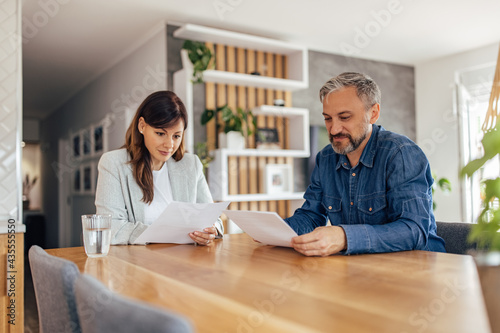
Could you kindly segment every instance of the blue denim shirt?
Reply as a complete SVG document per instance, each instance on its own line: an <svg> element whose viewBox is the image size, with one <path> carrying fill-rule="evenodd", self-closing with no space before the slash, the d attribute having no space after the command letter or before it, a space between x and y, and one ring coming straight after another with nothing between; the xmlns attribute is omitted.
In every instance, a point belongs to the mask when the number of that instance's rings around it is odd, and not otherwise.
<svg viewBox="0 0 500 333"><path fill-rule="evenodd" d="M371 136L360 158L358 165L351 167L347 156L335 153L330 144L316 155L316 164L311 177L311 182L304 196L305 202L301 208L297 209L293 216L285 220L299 235L313 231L316 227L325 226L329 218L331 224L344 228L347 240L347 249L344 254L389 252L409 250L423 250L445 252L444 242L436 233L436 226L432 206L432 187L433 181L428 160L423 152L416 144L406 137L386 130L382 126L373 125Z"/></svg>

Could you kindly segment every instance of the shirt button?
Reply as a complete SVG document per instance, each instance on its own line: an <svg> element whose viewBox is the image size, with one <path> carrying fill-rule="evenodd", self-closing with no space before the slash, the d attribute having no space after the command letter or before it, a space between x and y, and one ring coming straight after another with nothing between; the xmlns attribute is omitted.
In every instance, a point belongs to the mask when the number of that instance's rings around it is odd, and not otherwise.
<svg viewBox="0 0 500 333"><path fill-rule="evenodd" d="M332 208L332 206L329 206L328 209L331 210Z"/></svg>
<svg viewBox="0 0 500 333"><path fill-rule="evenodd" d="M372 210L371 206L369 209L370 213Z"/></svg>
<svg viewBox="0 0 500 333"><path fill-rule="evenodd" d="M351 207L353 204L353 202L350 202Z"/></svg>
<svg viewBox="0 0 500 333"><path fill-rule="evenodd" d="M346 164L348 163L344 163L344 166L348 165Z"/></svg>
<svg viewBox="0 0 500 333"><path fill-rule="evenodd" d="M355 176L357 175L354 173L352 173L353 178Z"/></svg>

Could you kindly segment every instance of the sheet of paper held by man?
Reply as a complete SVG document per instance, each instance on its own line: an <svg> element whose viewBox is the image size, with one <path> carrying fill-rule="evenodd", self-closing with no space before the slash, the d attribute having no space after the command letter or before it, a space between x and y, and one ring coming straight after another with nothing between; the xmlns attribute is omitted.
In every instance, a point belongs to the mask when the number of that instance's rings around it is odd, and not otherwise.
<svg viewBox="0 0 500 333"><path fill-rule="evenodd" d="M137 238L136 242L143 243L164 243L187 244L194 242L188 235L191 231L201 231L205 228L213 225L224 209L226 209L230 202L208 203L199 203L171 202L158 218Z"/></svg>
<svg viewBox="0 0 500 333"><path fill-rule="evenodd" d="M297 236L296 232L275 212L245 211L233 211L225 210L224 214L236 224L245 232L254 239L264 244L287 247L291 247L291 238Z"/></svg>

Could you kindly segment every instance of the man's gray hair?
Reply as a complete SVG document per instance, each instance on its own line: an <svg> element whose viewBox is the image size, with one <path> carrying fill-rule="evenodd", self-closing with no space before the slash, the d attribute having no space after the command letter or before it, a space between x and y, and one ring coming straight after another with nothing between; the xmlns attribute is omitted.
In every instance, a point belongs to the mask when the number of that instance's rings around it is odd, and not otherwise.
<svg viewBox="0 0 500 333"><path fill-rule="evenodd" d="M381 98L381 93L379 87L372 78L365 74L352 72L345 72L327 81L320 90L319 96L321 103L332 92L340 90L347 87L355 87L357 91L357 95L365 104L368 110L373 104L380 104Z"/></svg>

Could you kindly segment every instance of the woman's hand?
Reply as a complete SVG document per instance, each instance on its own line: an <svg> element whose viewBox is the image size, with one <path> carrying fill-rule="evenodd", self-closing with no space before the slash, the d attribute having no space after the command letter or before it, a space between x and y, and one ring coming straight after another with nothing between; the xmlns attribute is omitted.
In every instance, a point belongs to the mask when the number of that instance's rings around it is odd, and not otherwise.
<svg viewBox="0 0 500 333"><path fill-rule="evenodd" d="M213 244L213 239L214 241L216 234L217 236L217 231L215 227L213 226L211 227L206 228L202 231L195 231L190 233L189 236L196 244L201 245L208 245Z"/></svg>

